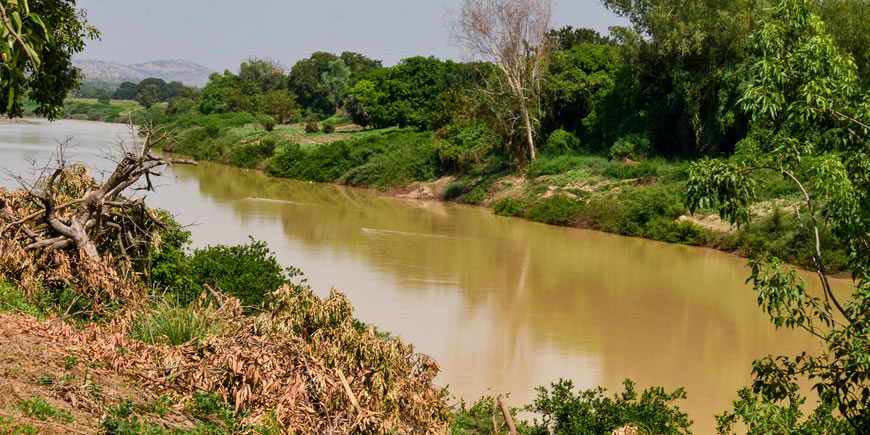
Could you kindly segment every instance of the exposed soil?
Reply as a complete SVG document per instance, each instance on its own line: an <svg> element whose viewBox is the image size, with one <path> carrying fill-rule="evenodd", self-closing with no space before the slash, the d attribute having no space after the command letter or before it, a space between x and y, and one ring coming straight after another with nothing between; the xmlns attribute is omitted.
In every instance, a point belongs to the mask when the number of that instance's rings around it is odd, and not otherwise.
<svg viewBox="0 0 870 435"><path fill-rule="evenodd" d="M134 379L114 373L106 369L79 359L71 349L69 342L51 333L52 322L40 322L30 318L0 313L0 417L7 421L11 420L9 430L25 425L31 426L40 434L96 433L108 408L118 406L121 399L128 399L144 406L154 403L159 395L143 387ZM59 418L40 419L36 416L28 416L20 408L21 402L38 398L43 399L56 409L70 414L74 420L68 423ZM148 422L174 427L193 428L194 423L177 410L170 410L167 416L149 415Z"/></svg>

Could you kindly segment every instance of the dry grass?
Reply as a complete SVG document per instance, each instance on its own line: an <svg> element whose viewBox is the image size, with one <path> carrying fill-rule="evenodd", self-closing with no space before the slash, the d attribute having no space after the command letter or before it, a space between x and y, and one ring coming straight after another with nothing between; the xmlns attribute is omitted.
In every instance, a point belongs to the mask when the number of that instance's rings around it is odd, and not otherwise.
<svg viewBox="0 0 870 435"><path fill-rule="evenodd" d="M449 418L445 401L446 391L433 385L433 380L439 369L434 361L398 340L378 338L372 329L357 331L353 325L352 307L344 295L334 290L325 301L307 291L286 286L272 293L269 310L255 317L242 317L238 299L218 297L220 306L209 315L220 316L229 327L226 333L205 338L197 345L192 342L177 346L152 345L130 338L128 323L122 316L104 325L93 324L81 331L59 320L42 322L22 317L0 316L3 329L41 338L54 352L67 351L90 363L100 361L104 368L93 369L93 376L113 375L135 378L144 390L178 395L183 403L197 392L215 392L246 416L243 423L255 425L273 414L286 432L309 433L445 433Z"/></svg>

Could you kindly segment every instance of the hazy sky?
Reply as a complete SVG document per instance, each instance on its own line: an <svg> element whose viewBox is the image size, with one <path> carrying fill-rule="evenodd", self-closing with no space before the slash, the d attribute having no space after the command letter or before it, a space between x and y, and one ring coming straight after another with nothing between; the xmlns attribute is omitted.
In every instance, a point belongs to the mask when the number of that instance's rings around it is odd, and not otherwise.
<svg viewBox="0 0 870 435"><path fill-rule="evenodd" d="M165 59L187 59L219 71L226 69L236 70L240 62L250 56L276 59L288 67L315 51L354 51L391 65L403 58L418 55L434 55L440 58L460 59L459 50L449 44L444 12L458 5L459 0L203 0L79 0L77 4L88 11L88 21L103 31L102 41L91 41L78 58L111 61L128 64ZM554 0L553 27L568 25L593 28L603 33L612 25L623 25L627 23L606 10L599 0Z"/></svg>

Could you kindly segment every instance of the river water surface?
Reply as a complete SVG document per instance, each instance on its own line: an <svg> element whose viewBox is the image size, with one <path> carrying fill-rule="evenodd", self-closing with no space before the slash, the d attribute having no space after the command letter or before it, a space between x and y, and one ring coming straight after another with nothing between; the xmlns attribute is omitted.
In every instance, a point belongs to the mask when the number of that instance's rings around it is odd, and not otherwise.
<svg viewBox="0 0 870 435"><path fill-rule="evenodd" d="M620 391L623 378L631 378L643 388L653 385L687 388L688 399L679 405L690 413L696 434L713 432L713 416L729 407L737 389L749 383L752 360L770 354L791 354L820 346L799 332L775 331L756 304L755 294L744 282L749 273L744 260L715 251L582 230L560 228L495 216L485 209L434 202L398 200L360 189L268 178L257 172L210 164L174 167L148 199L151 206L168 209L182 224L190 224L195 246L247 243L248 236L267 241L283 264L300 267L317 294L326 296L332 286L347 294L354 305L357 317L414 344L417 350L435 357L443 369L437 380L454 394L472 400L483 394L511 393L509 402L515 406L534 400L534 387L566 377L583 389L600 385ZM83 161L96 168L109 168L103 154L115 148L116 137L128 138L123 125L80 121L47 122L30 119L21 123L0 123L0 168L29 177L33 159L44 163L55 149L55 141L73 136L70 160ZM0 187L17 187L8 174L1 174Z"/></svg>

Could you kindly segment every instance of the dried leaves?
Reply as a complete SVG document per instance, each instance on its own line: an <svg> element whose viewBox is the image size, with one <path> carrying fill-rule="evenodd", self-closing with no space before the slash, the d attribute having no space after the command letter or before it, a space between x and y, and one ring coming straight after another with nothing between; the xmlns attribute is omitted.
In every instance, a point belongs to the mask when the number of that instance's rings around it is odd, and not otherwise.
<svg viewBox="0 0 870 435"><path fill-rule="evenodd" d="M54 338L58 344L91 361L103 361L109 370L142 378L143 388L172 391L188 399L196 392L213 392L219 394L239 412L246 413L245 423L255 424L273 414L286 432L309 433L442 433L447 429L448 415L445 399L446 391L433 385L433 380L439 369L437 364L427 356L414 353L413 348L397 339L378 338L371 328L359 332L353 325L352 309L345 295L333 290L325 301L305 289L285 286L272 294L270 309L255 317L243 317L237 300L233 298L221 300L222 305L210 314L224 316L223 321L231 326L226 333L208 338L197 347L193 342L178 346L149 345L129 337L127 323L122 317L102 326L92 325L84 331L75 330L59 320L29 325Z"/></svg>

